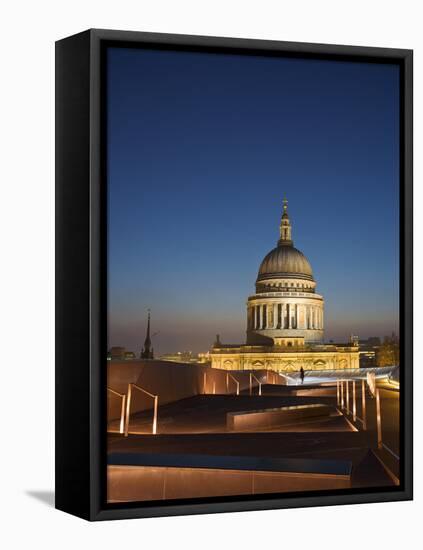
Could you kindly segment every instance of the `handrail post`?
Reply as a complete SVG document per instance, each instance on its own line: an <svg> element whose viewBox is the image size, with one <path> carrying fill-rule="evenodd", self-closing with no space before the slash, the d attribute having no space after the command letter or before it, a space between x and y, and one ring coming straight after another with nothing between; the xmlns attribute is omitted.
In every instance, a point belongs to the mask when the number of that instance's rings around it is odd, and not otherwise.
<svg viewBox="0 0 423 550"><path fill-rule="evenodd" d="M353 393L353 421L356 421L356 381L354 380L352 381Z"/></svg>
<svg viewBox="0 0 423 550"><path fill-rule="evenodd" d="M376 406L377 428L377 439L378 449L382 449L383 444L382 441L382 435L381 416L380 397L380 393L379 388L376 388Z"/></svg>
<svg viewBox="0 0 423 550"><path fill-rule="evenodd" d="M213 395L217 394L216 393L216 382L214 379L213 384Z"/></svg>
<svg viewBox="0 0 423 550"><path fill-rule="evenodd" d="M157 426L158 406L158 398L157 394L154 398L154 404L153 423L152 432L155 436L157 433Z"/></svg>
<svg viewBox="0 0 423 550"><path fill-rule="evenodd" d="M348 415L350 411L349 408L349 381L347 378L346 383L346 411Z"/></svg>
<svg viewBox="0 0 423 550"><path fill-rule="evenodd" d="M126 399L126 395L123 395L122 399L121 410L120 426L119 433L123 434L125 429L125 409Z"/></svg>
<svg viewBox="0 0 423 550"><path fill-rule="evenodd" d="M339 383L339 379L337 379L336 382L337 399L337 404L339 407L340 403L340 392Z"/></svg>
<svg viewBox="0 0 423 550"><path fill-rule="evenodd" d="M240 386L239 382L233 375L228 373L231 378L235 383L237 388L237 390L236 394L239 395Z"/></svg>
<svg viewBox="0 0 423 550"><path fill-rule="evenodd" d="M366 409L366 399L365 390L366 392L365 385L365 381L363 378L361 382L362 386L362 412L363 426L363 430L366 430L367 428Z"/></svg>
<svg viewBox="0 0 423 550"><path fill-rule="evenodd" d="M126 416L125 425L124 436L127 437L129 432L129 426L130 410L132 395L132 384L130 383L129 382L128 387L126 405Z"/></svg>
<svg viewBox="0 0 423 550"><path fill-rule="evenodd" d="M226 375L226 393L229 393L229 376L227 372Z"/></svg>
<svg viewBox="0 0 423 550"><path fill-rule="evenodd" d="M130 411L131 404L132 398L132 388L138 389L138 390L147 395L154 400L153 412L153 416L152 433L157 435L157 427L158 405L158 395L152 394L139 386L135 384L129 383L128 385L128 389L126 405L126 417L124 434L126 438L129 433Z"/></svg>
<svg viewBox="0 0 423 550"><path fill-rule="evenodd" d="M119 426L119 434L123 434L125 430L125 413L126 395L120 393L116 391L111 388L107 387L107 391L111 394L118 397L121 401L121 408Z"/></svg>
<svg viewBox="0 0 423 550"><path fill-rule="evenodd" d="M341 409L345 408L344 407L344 380L342 380L340 381L341 397Z"/></svg>
<svg viewBox="0 0 423 550"><path fill-rule="evenodd" d="M251 397L252 393L252 374L250 371L249 376L249 394Z"/></svg>
<svg viewBox="0 0 423 550"><path fill-rule="evenodd" d="M260 380L253 374L251 372L252 378L254 378L258 384L258 395L261 396L262 394L262 384Z"/></svg>
<svg viewBox="0 0 423 550"><path fill-rule="evenodd" d="M204 371L203 376L203 394L206 394L207 375L206 371Z"/></svg>

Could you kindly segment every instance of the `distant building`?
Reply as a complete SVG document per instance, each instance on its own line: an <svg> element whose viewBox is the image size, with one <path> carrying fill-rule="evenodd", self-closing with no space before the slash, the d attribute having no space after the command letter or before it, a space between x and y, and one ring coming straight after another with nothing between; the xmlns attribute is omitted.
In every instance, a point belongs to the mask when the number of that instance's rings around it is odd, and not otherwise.
<svg viewBox="0 0 423 550"><path fill-rule="evenodd" d="M343 369L359 367L359 350L358 341L342 344L323 344L324 320L324 298L315 292L316 285L310 263L303 253L293 246L291 225L287 209L287 201L284 200L282 217L280 224L280 237L276 247L266 255L260 266L256 283L256 293L247 299L247 343L239 345L226 345L221 343L218 336L210 352L212 367L223 369L270 369L284 372L305 370Z"/></svg>
<svg viewBox="0 0 423 550"><path fill-rule="evenodd" d="M126 351L126 348L121 346L115 346L109 349L107 356L108 360L129 360L136 359L136 355L134 352L130 351Z"/></svg>
<svg viewBox="0 0 423 550"><path fill-rule="evenodd" d="M210 364L211 362L211 356L209 351L207 352L198 354L198 362L202 364Z"/></svg>
<svg viewBox="0 0 423 550"><path fill-rule="evenodd" d="M140 357L142 359L153 359L154 357L154 353L153 349L151 345L150 330L150 310L148 310L148 317L147 328L146 337L144 342L144 346L141 352Z"/></svg>
<svg viewBox="0 0 423 550"><path fill-rule="evenodd" d="M360 349L359 354L360 369L361 368L371 368L376 366L376 350L374 349Z"/></svg>
<svg viewBox="0 0 423 550"><path fill-rule="evenodd" d="M380 337L372 336L374 337L370 337L366 340L360 342L360 345L370 347L368 348L373 348L377 347L381 345L381 341Z"/></svg>
<svg viewBox="0 0 423 550"><path fill-rule="evenodd" d="M186 363L199 364L209 364L211 361L210 352L201 353L195 354L190 351L181 351L183 352L178 352L161 355L158 359L165 361L170 361L174 362L188 364Z"/></svg>
<svg viewBox="0 0 423 550"><path fill-rule="evenodd" d="M115 346L111 347L108 353L108 357L112 360L120 360L124 359L125 355L125 347L118 346Z"/></svg>
<svg viewBox="0 0 423 550"><path fill-rule="evenodd" d="M199 358L190 351L181 351L183 352L178 352L161 355L160 359L164 361L169 361L181 363L197 363Z"/></svg>
<svg viewBox="0 0 423 550"><path fill-rule="evenodd" d="M353 345L358 346L359 344L359 337L355 335L351 335L350 337L350 341Z"/></svg>

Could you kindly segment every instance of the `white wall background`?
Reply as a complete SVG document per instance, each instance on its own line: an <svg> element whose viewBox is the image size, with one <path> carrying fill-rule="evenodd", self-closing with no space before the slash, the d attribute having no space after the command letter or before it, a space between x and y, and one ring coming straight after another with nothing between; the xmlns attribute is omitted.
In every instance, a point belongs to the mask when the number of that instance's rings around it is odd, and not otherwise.
<svg viewBox="0 0 423 550"><path fill-rule="evenodd" d="M415 126L416 282L418 286L422 266L422 173L422 99L423 42L421 2L410 0L395 1L357 0L350 2L339 0L242 0L158 0L154 1L106 0L15 0L0 7L1 34L0 95L0 240L1 244L0 291L0 334L1 340L0 385L1 430L0 539L4 548L24 548L29 545L42 548L166 548L256 548L275 547L352 549L378 547L398 549L408 540L412 549L419 546L422 511L422 437L421 400L416 402L416 500L412 503L398 503L142 520L90 524L57 511L29 493L38 491L47 501L53 488L54 292L54 41L90 27L315 42L411 48L415 50ZM417 348L415 366L416 388L422 388L421 352ZM420 314L416 318L416 340L419 344L422 322ZM416 310L423 306L421 292L416 297Z"/></svg>

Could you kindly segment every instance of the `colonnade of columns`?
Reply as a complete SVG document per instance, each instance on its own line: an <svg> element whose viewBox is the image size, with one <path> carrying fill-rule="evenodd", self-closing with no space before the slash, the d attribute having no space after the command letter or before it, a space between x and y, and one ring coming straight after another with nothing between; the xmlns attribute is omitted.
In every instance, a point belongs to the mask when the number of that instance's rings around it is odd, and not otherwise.
<svg viewBox="0 0 423 550"><path fill-rule="evenodd" d="M306 329L323 330L323 307L316 305L290 303L267 303L248 306L248 328L251 330L277 329Z"/></svg>

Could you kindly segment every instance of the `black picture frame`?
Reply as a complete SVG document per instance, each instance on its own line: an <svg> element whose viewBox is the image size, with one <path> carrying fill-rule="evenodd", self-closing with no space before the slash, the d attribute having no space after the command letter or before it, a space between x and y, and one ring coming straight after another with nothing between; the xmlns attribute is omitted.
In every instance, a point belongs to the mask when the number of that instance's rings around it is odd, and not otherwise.
<svg viewBox="0 0 423 550"><path fill-rule="evenodd" d="M411 50L285 42L91 29L56 42L56 386L56 508L88 520L97 520L301 507L407 500L412 499L412 454L413 408L412 383L412 264L412 87L413 55ZM105 169L106 165L104 131L106 120L104 105L104 50L109 45L120 46L237 53L246 55L281 56L399 64L401 77L400 246L400 284L401 396L402 439L401 484L394 488L357 490L343 493L331 491L258 497L245 497L107 505L105 499L106 461L105 399L106 323L106 280L107 226Z"/></svg>

